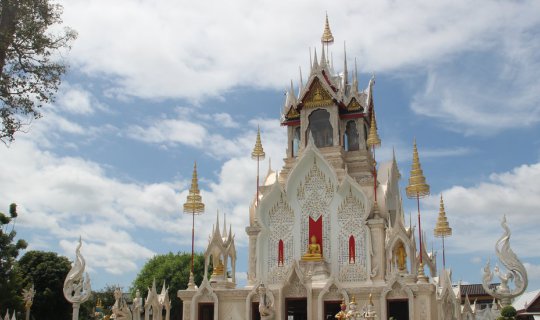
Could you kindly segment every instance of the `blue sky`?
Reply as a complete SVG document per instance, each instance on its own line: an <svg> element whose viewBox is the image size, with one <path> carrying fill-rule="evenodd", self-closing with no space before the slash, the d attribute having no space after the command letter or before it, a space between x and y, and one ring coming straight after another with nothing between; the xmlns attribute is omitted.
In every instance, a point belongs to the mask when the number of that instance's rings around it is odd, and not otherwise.
<svg viewBox="0 0 540 320"><path fill-rule="evenodd" d="M438 197L443 192L447 215L454 233L447 241L447 265L453 269L453 281L481 282L480 270L488 258L495 259L494 244L502 233L499 221L505 213L513 235L510 244L529 269L530 289L540 289L540 234L540 48L540 3L533 1L332 1L239 1L227 2L70 0L61 2L64 6L64 22L80 33L71 51L61 56L71 65L54 104L43 107L43 119L32 121L10 146L0 148L4 169L0 175L0 203L18 202L20 215L16 225L20 237L29 241L29 249L51 250L72 258L80 234L94 289L110 283L128 287L145 261L155 254L190 250L191 217L182 213L194 161L198 163L200 182L207 213L196 218L196 250L203 251L218 210L226 214L235 234L240 254L237 272L245 277L248 207L254 192L256 165L250 158L258 124L261 128L263 145L274 169L281 167L285 151L285 130L279 124L280 113L291 78L297 87L300 66L306 80L309 68L309 49L320 48L320 39L326 10L336 42L330 48L336 71L342 71L344 41L346 45L349 68L357 58L361 86L365 88L372 72L377 76L374 92L379 131L383 145L377 156L379 162L390 160L394 148L402 175L401 188L405 187L409 175L413 138L417 139L422 165L433 195L422 202L423 227L440 258L440 240L431 236L438 209ZM416 212L415 201L404 199L406 215ZM265 161L262 172L269 168Z"/></svg>

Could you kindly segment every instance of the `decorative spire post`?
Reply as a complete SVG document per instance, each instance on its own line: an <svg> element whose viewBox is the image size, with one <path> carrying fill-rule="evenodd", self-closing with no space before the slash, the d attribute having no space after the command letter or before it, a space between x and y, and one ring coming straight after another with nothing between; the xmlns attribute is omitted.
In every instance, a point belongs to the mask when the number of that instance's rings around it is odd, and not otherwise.
<svg viewBox="0 0 540 320"><path fill-rule="evenodd" d="M256 204L258 207L259 199L259 167L260 161L265 159L265 153L261 142L260 133L260 129L258 126L257 133L256 142L253 150L251 154L252 158L253 159L257 161L257 169L256 190Z"/></svg>
<svg viewBox="0 0 540 320"><path fill-rule="evenodd" d="M381 140L378 134L375 113L373 106L372 105L371 112L371 117L370 130L366 142L368 147L372 148L373 156L373 166L374 188L374 211L377 215L378 212L377 195L377 165L375 155L375 149L381 146Z"/></svg>
<svg viewBox="0 0 540 320"><path fill-rule="evenodd" d="M194 276L193 272L194 270L194 216L204 213L205 206L202 202L202 198L198 187L197 168L195 161L192 177L191 187L188 194L187 199L183 206L184 213L192 215L192 242L191 265L190 276L189 278L188 289L195 289Z"/></svg>
<svg viewBox="0 0 540 320"><path fill-rule="evenodd" d="M333 44L334 40L334 38L330 29L328 17L328 15L326 12L326 16L324 29L323 34L321 37L321 42L323 46L323 49L324 50L324 45L326 44L326 52L327 52L326 56L328 56L328 48L330 44ZM323 50L323 56L324 54L324 52Z"/></svg>
<svg viewBox="0 0 540 320"><path fill-rule="evenodd" d="M71 269L68 273L64 282L63 290L64 296L68 302L72 303L73 307L73 311L72 320L78 320L80 305L86 301L87 301L91 294L91 288L90 279L87 273L84 273L85 267L85 261L80 252L80 249L82 245L82 241L80 237L79 243L76 249L76 259Z"/></svg>
<svg viewBox="0 0 540 320"><path fill-rule="evenodd" d="M442 238L443 261L443 269L445 269L445 249L444 238L452 235L452 228L450 228L449 223L446 216L443 200L442 194L441 193L440 203L440 207L439 214L434 232L434 236Z"/></svg>
<svg viewBox="0 0 540 320"><path fill-rule="evenodd" d="M421 225L420 204L419 199L428 196L430 193L430 187L427 183L422 171L417 149L416 140L414 140L413 153L413 161L409 180L409 184L406 188L406 194L409 199L417 199L418 216L419 238L419 257L420 265L418 271L418 281L426 282L427 278L424 273L424 267L422 255L422 236Z"/></svg>
<svg viewBox="0 0 540 320"><path fill-rule="evenodd" d="M26 320L30 320L30 310L33 303L33 299L35 294L34 284L32 284L31 288L27 289L23 289L23 297L26 314L25 313L25 318Z"/></svg>
<svg viewBox="0 0 540 320"><path fill-rule="evenodd" d="M528 279L527 272L524 266L510 247L510 239L511 233L506 221L505 215L500 223L505 232L496 243L495 250L498 258L508 272L501 272L497 264L492 273L489 260L483 270L483 279L482 284L485 291L490 295L500 300L503 307L511 304L512 299L520 295L526 290L528 283ZM494 274L498 276L500 280L500 285L493 289L490 286ZM511 289L508 285L508 281L514 282L515 288Z"/></svg>

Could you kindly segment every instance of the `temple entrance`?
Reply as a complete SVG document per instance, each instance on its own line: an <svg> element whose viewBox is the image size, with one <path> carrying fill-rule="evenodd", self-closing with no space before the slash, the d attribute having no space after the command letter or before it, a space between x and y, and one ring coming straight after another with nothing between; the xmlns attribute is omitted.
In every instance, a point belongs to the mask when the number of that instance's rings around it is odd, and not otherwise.
<svg viewBox="0 0 540 320"><path fill-rule="evenodd" d="M341 301L324 301L324 311L323 318L321 319L328 320L333 320L335 319L335 315L341 310L340 307Z"/></svg>
<svg viewBox="0 0 540 320"><path fill-rule="evenodd" d="M212 303L199 303L198 314L198 320L214 320L214 304Z"/></svg>
<svg viewBox="0 0 540 320"><path fill-rule="evenodd" d="M285 301L285 308L286 320L308 320L307 315L307 298L286 298Z"/></svg>
<svg viewBox="0 0 540 320"><path fill-rule="evenodd" d="M409 313L408 300L404 299L406 300L389 300L387 304L387 314L388 318L392 317L396 320L408 320L409 318Z"/></svg>
<svg viewBox="0 0 540 320"><path fill-rule="evenodd" d="M252 302L252 306L251 311L252 309L251 315L251 319L254 320L259 320L261 319L259 311L259 302Z"/></svg>

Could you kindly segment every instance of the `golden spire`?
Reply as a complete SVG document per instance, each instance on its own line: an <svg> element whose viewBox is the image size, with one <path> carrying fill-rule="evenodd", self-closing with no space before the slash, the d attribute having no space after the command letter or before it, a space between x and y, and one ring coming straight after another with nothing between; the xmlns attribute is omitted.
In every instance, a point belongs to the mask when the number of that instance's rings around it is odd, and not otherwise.
<svg viewBox="0 0 540 320"><path fill-rule="evenodd" d="M200 214L204 212L205 205L202 203L202 199L198 185L197 170L196 163L195 161L192 178L191 187L188 194L186 204L185 202L183 206L184 210L184 213L195 214Z"/></svg>
<svg viewBox="0 0 540 320"><path fill-rule="evenodd" d="M380 138L378 134L376 121L375 112L373 108L372 109L372 114L370 126L370 130L366 141L369 148L376 148L380 146L381 142Z"/></svg>
<svg viewBox="0 0 540 320"><path fill-rule="evenodd" d="M440 203L440 207L439 214L434 232L435 237L442 237L451 236L452 234L452 228L449 227L449 223L446 216L443 200L442 195L441 193Z"/></svg>
<svg viewBox="0 0 540 320"><path fill-rule="evenodd" d="M256 160L264 160L265 156L265 151L264 153L263 147L261 142L260 133L260 128L258 127L256 142L255 146L252 153L251 154L252 158Z"/></svg>
<svg viewBox="0 0 540 320"><path fill-rule="evenodd" d="M353 294L350 304L356 304L355 297Z"/></svg>
<svg viewBox="0 0 540 320"><path fill-rule="evenodd" d="M321 38L321 42L328 45L333 43L334 42L334 38L330 29L328 18L328 14L326 14L326 18L325 23L323 34Z"/></svg>
<svg viewBox="0 0 540 320"><path fill-rule="evenodd" d="M414 140L413 155L413 160L411 172L409 180L409 184L406 188L406 194L408 198L417 198L424 197L430 194L430 186L426 183L426 179L423 174L420 163L417 149L416 140Z"/></svg>

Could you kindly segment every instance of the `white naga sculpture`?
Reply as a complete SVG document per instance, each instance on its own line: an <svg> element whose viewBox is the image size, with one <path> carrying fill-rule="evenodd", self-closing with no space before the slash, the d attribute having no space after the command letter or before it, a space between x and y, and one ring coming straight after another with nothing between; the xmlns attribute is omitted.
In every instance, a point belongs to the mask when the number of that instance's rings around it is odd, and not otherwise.
<svg viewBox="0 0 540 320"><path fill-rule="evenodd" d="M528 284L527 273L524 266L510 247L510 243L509 242L511 233L506 223L506 218L504 215L501 225L505 232L497 242L495 248L496 253L503 266L509 271L507 272L501 272L496 264L493 272L491 271L489 259L483 271L483 280L482 284L485 291L492 296L500 300L502 306L510 305L513 298L522 294L525 290ZM490 288L490 284L494 274L498 276L501 282L501 284L494 289ZM511 289L508 285L509 282L514 282L515 288Z"/></svg>
<svg viewBox="0 0 540 320"><path fill-rule="evenodd" d="M122 293L119 287L114 290L115 303L112 308L112 312L114 315L115 320L132 320L132 315L128 305L123 297Z"/></svg>
<svg viewBox="0 0 540 320"><path fill-rule="evenodd" d="M30 309L33 303L33 298L35 294L34 286L32 283L32 287L28 289L23 289L23 298L25 307L26 315L26 320L29 320L30 318Z"/></svg>
<svg viewBox="0 0 540 320"><path fill-rule="evenodd" d="M78 320L80 304L88 300L91 294L91 288L90 279L87 273L84 275L85 261L80 252L80 249L82 245L82 241L79 238L79 243L76 249L76 259L71 269L67 275L64 284L63 290L64 296L68 302L72 303L73 307L73 313L72 320Z"/></svg>
<svg viewBox="0 0 540 320"><path fill-rule="evenodd" d="M259 297L259 312L262 320L269 320L274 319L275 314L274 307L274 300L272 294L268 294L264 285L265 284L261 284L258 289Z"/></svg>

